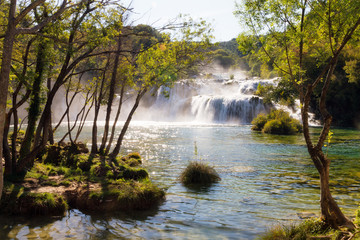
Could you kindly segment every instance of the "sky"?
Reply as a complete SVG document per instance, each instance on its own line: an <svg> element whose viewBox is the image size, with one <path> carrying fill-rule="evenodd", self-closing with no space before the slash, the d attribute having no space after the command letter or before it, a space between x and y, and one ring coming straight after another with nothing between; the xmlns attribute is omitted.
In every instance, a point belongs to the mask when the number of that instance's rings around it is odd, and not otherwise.
<svg viewBox="0 0 360 240"><path fill-rule="evenodd" d="M215 41L227 41L237 37L237 36L241 31L241 27L238 20L233 13L235 9L235 0L123 0L126 6L132 1L132 5L134 13L132 16L132 20L136 20L135 24L148 24L157 27L164 25L170 20L174 19L180 14L187 14L196 20L201 18L209 22L214 30L213 34L215 37Z"/></svg>

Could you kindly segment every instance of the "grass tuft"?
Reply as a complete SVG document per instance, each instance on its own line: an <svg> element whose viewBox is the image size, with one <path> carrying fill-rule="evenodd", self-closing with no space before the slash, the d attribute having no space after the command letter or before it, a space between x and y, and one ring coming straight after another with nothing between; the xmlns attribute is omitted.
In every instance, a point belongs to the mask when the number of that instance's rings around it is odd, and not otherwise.
<svg viewBox="0 0 360 240"><path fill-rule="evenodd" d="M186 168L182 173L180 177L181 182L185 185L196 184L209 184L220 181L221 179L213 167L201 162L190 162Z"/></svg>
<svg viewBox="0 0 360 240"><path fill-rule="evenodd" d="M297 225L295 224L286 225L282 226L278 225L269 230L263 235L258 238L261 240L302 240L311 239L311 237L325 237L322 235L334 235L331 229L327 227L325 223L320 219L309 219L304 221Z"/></svg>

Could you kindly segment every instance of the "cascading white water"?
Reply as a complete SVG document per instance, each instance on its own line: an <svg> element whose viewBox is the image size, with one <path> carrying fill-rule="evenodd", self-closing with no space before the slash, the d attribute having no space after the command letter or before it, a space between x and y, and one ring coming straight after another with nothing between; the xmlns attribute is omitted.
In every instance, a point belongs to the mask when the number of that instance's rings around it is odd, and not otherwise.
<svg viewBox="0 0 360 240"><path fill-rule="evenodd" d="M139 112L143 113L138 115L138 119L145 120L143 119L158 121L180 121L210 123L232 123L249 124L260 112L268 112L270 106L263 103L262 99L254 94L259 84L263 85L270 84L275 85L277 79L270 79L266 80L257 78L236 77L232 80L227 77L216 77L212 76L211 78L200 78L188 80L183 80L176 82L172 88L161 87L154 95L155 99L151 100L147 99L146 107L148 111L144 110L144 104Z"/></svg>
<svg viewBox="0 0 360 240"><path fill-rule="evenodd" d="M216 122L232 122L249 123L258 113L266 111L265 107L261 99L257 97L249 96L233 96L229 97L223 96L205 96L201 95L199 96L195 96L192 98L191 111L194 116L196 121L205 121L211 119Z"/></svg>

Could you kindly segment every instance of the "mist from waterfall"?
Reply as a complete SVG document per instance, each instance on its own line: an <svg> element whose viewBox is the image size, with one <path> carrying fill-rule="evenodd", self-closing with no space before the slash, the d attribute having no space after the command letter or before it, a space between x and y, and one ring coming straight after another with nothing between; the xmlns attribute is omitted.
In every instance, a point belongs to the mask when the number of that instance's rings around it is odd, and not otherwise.
<svg viewBox="0 0 360 240"><path fill-rule="evenodd" d="M255 95L254 94L259 84L264 85L277 85L277 79L270 79L248 78L243 71L238 71L231 74L226 72L222 73L221 72L205 75L201 75L192 79L184 79L176 82L172 88L162 87L146 97L137 112L135 120L147 121L174 122L211 123L223 123L248 124L260 113L267 113L273 105L264 104L262 98Z"/></svg>
<svg viewBox="0 0 360 240"><path fill-rule="evenodd" d="M279 78L269 79L264 79L248 77L245 71L226 71L221 68L212 68L204 71L212 73L200 74L190 79L183 79L175 82L171 88L167 87L162 87L149 91L143 98L133 118L134 121L151 122L165 122L191 124L250 124L253 119L260 113L267 113L274 108L281 108L289 112L292 117L301 120L298 100L294 110L277 104L264 104L262 98L255 95L258 85L276 85ZM53 119L54 123L58 122L60 118L66 110L66 106L64 97L65 93L65 89L60 89L60 92L56 95L53 107ZM75 121L76 117L85 102L84 96L79 94L73 103L70 108L70 122ZM128 114L134 103L134 98L131 93L127 93L123 106L119 124L126 120ZM105 120L106 108L103 106L98 117L99 125ZM95 112L91 110L86 120L91 124ZM119 97L114 101L112 121L118 105ZM25 116L27 112L24 110L20 113ZM309 119L314 119L312 114ZM316 125L315 121L310 124Z"/></svg>

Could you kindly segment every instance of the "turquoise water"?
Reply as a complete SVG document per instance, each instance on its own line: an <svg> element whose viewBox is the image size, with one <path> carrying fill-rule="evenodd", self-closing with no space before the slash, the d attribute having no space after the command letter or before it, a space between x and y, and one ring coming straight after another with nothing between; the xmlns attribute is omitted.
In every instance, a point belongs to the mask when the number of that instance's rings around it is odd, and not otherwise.
<svg viewBox="0 0 360 240"><path fill-rule="evenodd" d="M134 122L126 137L123 152L138 151L144 158L144 165L149 171L152 181L166 189L167 195L166 200L160 207L144 212L118 213L109 215L100 214L88 215L75 210L70 210L65 217L52 219L36 218L22 218L0 219L0 239L31 239L35 238L52 239L253 239L273 225L299 220L298 214L309 212L319 215L319 189L317 173L308 155L302 136L275 136L252 132L249 125L197 125L138 123ZM332 159L331 176L332 191L339 204L348 216L352 216L360 201L360 131L342 129L335 131L327 154ZM192 159L206 162L215 167L223 180L209 188L195 190L186 188L180 184L178 178L181 172ZM84 135L83 142L88 138ZM195 155L195 145L198 151ZM313 128L313 132L320 131Z"/></svg>

